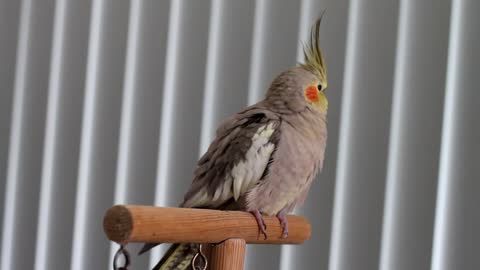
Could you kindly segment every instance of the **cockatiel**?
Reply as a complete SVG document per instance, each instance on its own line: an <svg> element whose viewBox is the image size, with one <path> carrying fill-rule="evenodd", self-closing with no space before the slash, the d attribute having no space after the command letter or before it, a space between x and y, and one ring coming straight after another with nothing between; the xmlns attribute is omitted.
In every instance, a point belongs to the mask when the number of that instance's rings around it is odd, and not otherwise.
<svg viewBox="0 0 480 270"><path fill-rule="evenodd" d="M180 207L238 210L251 212L255 217L261 232L267 237L266 227L262 215L275 216L279 219L283 232L282 237L288 237L288 222L286 216L298 205L304 202L313 179L323 164L327 135L326 121L328 102L325 93L327 86L326 65L319 46L320 17L312 27L309 44L304 46L305 62L291 68L277 76L268 89L265 99L228 118L217 130L215 138L204 155L199 159L190 189L186 194ZM193 244L173 244L159 263L154 269L191 269L190 261L197 250ZM146 244L140 254L151 248L157 244Z"/></svg>

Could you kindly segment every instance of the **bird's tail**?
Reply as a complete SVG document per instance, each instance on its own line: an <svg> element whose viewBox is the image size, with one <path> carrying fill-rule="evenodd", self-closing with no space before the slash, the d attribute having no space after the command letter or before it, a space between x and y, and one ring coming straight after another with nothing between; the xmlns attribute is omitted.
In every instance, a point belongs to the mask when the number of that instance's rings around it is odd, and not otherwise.
<svg viewBox="0 0 480 270"><path fill-rule="evenodd" d="M190 244L172 244L162 258L152 270L192 270L191 262L198 249L198 245Z"/></svg>

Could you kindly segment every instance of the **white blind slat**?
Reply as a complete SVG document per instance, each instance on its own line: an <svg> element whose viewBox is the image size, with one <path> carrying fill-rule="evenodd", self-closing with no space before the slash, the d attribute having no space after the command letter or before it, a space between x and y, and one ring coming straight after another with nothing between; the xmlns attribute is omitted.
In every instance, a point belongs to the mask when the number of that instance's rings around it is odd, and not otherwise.
<svg viewBox="0 0 480 270"><path fill-rule="evenodd" d="M169 1L148 0L150 1L131 1L125 69L119 146L114 204L145 204L150 205L154 203L157 165L158 143L162 105L164 66L165 61L168 24ZM131 269L148 269L149 256L145 255L132 260ZM133 255L140 249L139 244L132 244L127 247ZM118 248L117 244L111 243L110 261Z"/></svg>
<svg viewBox="0 0 480 270"><path fill-rule="evenodd" d="M452 5L452 13L451 18L446 91L439 178L432 260L432 270L463 269L480 269L480 258L477 253L480 248L480 215L478 209L480 202L480 173L478 169L480 148L478 141L480 137L480 126L477 119L480 114L480 93L478 89L478 64L480 60L480 36L479 19L477 14L480 9L480 2L467 0L453 0Z"/></svg>
<svg viewBox="0 0 480 270"><path fill-rule="evenodd" d="M1 263L0 268L5 269L30 269L34 266L35 246L31 240L36 238L40 181L42 157L49 68L51 39L52 35L51 31L53 12L53 1L47 1L41 4L31 1L24 1L21 6L18 47L15 73L14 94L10 135L10 141L6 179L3 227Z"/></svg>
<svg viewBox="0 0 480 270"><path fill-rule="evenodd" d="M110 243L98 241L98 239L104 239L104 233L98 222L103 219L104 211L112 205L115 186L115 176L117 157L121 101L123 84L128 18L129 1L94 1L92 5L88 51L87 68L80 152L75 214L74 224L71 269L99 269L112 266L108 261Z"/></svg>
<svg viewBox="0 0 480 270"><path fill-rule="evenodd" d="M66 269L70 266L71 245L70 241L64 241L72 238L76 182L77 178L80 134L81 114L85 80L86 48L88 37L90 2L84 1L76 3L64 1L58 1L55 8L55 12L51 61L45 131L41 185L36 246L35 265L36 269Z"/></svg>
<svg viewBox="0 0 480 270"><path fill-rule="evenodd" d="M337 164L337 179L333 217L333 225L329 268L333 270L354 269L374 269L378 267L382 218L384 185L386 172L391 96L396 35L397 13L397 1L375 1L352 1L350 5L343 91L343 98L340 127L339 150Z"/></svg>
<svg viewBox="0 0 480 270"><path fill-rule="evenodd" d="M210 2L195 2L173 1L171 4L168 33L167 56L165 64L165 81L163 87L164 94L160 132L160 142L158 150L158 157L157 184L155 194L155 205L175 206L180 203L184 193L191 182L191 175L197 160L201 133L203 90L206 62L206 55L208 40L208 33L210 10ZM160 256L160 252L164 250L167 245L163 245L161 249L156 249L152 254L150 261L152 266L156 264Z"/></svg>
<svg viewBox="0 0 480 270"><path fill-rule="evenodd" d="M6 182L9 148L10 143L9 141L11 130L13 92L15 75L15 67L17 51L17 47L20 19L20 1L2 1L0 4L0 35L2 38L2 42L0 42L0 68L0 202L5 203ZM0 224L4 224L3 220L5 208L0 206ZM3 232L0 232L0 243L2 243ZM0 251L1 253L1 244Z"/></svg>
<svg viewBox="0 0 480 270"><path fill-rule="evenodd" d="M202 126L202 137L201 141L200 154L204 153L214 136L216 128L224 119L242 108L246 106L248 91L250 57L244 57L250 55L252 39L253 17L255 5L254 1L250 0L241 2L229 0L228 1L220 0L218 1L213 1L210 21L207 60L207 67L205 84L204 111Z"/></svg>
<svg viewBox="0 0 480 270"><path fill-rule="evenodd" d="M432 237L438 169L444 91L438 90L443 88L445 84L446 58L448 42L448 31L435 31L435 29L448 29L450 1L402 1L400 5L398 45L396 59L390 145L387 170L387 180L380 268L385 269L427 269L430 265Z"/></svg>

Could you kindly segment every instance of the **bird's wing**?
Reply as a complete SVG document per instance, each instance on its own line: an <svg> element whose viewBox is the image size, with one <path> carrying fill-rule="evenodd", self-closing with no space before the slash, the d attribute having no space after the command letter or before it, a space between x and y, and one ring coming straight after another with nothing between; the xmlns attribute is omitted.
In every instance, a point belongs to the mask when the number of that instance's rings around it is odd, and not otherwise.
<svg viewBox="0 0 480 270"><path fill-rule="evenodd" d="M267 110L252 107L226 120L217 130L216 137L207 151L198 162L190 189L186 194L182 207L213 208L225 208L227 204L238 203L244 194L254 186L266 175L279 139L279 130L280 120L277 115Z"/></svg>

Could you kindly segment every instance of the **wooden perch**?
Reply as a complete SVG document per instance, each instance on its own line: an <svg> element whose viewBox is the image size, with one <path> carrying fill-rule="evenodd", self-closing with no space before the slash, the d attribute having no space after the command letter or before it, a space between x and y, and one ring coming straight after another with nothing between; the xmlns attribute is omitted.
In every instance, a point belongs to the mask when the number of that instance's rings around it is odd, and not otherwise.
<svg viewBox="0 0 480 270"><path fill-rule="evenodd" d="M289 234L287 239L281 238L281 228L277 217L264 217L267 228L268 239L264 239L264 235L260 232L256 221L252 214L245 212L182 208L171 208L130 205L118 205L111 208L106 212L103 225L105 233L109 239L118 243L139 242L182 243L218 243L228 239L243 239L248 244L300 244L309 238L311 230L310 224L305 218L298 216L288 216L289 228Z"/></svg>

